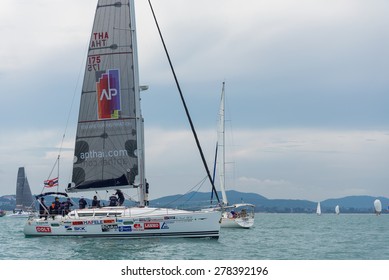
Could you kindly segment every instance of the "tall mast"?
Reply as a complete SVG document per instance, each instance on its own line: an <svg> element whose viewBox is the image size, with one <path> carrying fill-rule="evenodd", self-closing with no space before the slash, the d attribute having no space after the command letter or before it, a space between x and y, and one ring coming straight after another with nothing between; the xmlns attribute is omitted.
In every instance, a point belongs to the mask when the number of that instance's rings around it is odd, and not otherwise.
<svg viewBox="0 0 389 280"><path fill-rule="evenodd" d="M221 97L219 113L219 122L218 141L222 151L219 163L219 170L220 188L221 188L223 204L227 206L228 202L225 190L225 82L223 82Z"/></svg>
<svg viewBox="0 0 389 280"><path fill-rule="evenodd" d="M144 148L144 125L142 114L141 115L140 96L139 74L138 59L137 40L136 33L135 10L134 0L129 0L130 10L130 23L133 48L132 57L133 55L134 87L135 92L136 122L138 148L137 152L139 171L139 198L140 206L145 206L145 189L146 191L145 182L145 171Z"/></svg>

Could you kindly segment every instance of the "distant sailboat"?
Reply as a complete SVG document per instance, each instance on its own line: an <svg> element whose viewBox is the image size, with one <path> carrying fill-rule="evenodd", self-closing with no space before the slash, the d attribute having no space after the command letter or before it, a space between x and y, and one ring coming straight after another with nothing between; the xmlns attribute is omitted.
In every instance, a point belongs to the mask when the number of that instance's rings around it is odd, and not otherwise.
<svg viewBox="0 0 389 280"><path fill-rule="evenodd" d="M318 202L316 212L317 215L321 215L321 207L320 202Z"/></svg>
<svg viewBox="0 0 389 280"><path fill-rule="evenodd" d="M16 206L13 212L8 216L13 217L27 217L32 214L33 198L25 171L25 167L20 167L18 170L16 188Z"/></svg>
<svg viewBox="0 0 389 280"><path fill-rule="evenodd" d="M374 202L374 206L376 215L380 215L382 211L382 205L380 200L378 199L377 198Z"/></svg>
<svg viewBox="0 0 389 280"><path fill-rule="evenodd" d="M219 114L218 142L216 151L220 150L220 157L216 152L216 157L218 160L216 164L219 175L220 180L220 185L222 196L223 203L221 207L222 214L221 227L224 228L251 228L254 224L255 207L253 204L245 203L241 203L230 205L228 201L225 189L226 182L225 181L225 113L225 83L223 82L220 105Z"/></svg>
<svg viewBox="0 0 389 280"><path fill-rule="evenodd" d="M336 205L335 210L335 212L338 216L340 212L340 210L339 205Z"/></svg>

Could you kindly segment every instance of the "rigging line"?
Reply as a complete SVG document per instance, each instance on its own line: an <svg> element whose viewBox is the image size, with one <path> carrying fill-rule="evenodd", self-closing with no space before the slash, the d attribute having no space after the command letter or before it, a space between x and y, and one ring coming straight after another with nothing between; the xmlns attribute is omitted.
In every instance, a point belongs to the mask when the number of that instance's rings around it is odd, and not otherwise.
<svg viewBox="0 0 389 280"><path fill-rule="evenodd" d="M80 79L83 66L83 64L81 64L78 75L75 88L74 89L73 95L66 122L65 128L62 139L59 151L58 160L62 150L64 141L69 123L70 118L73 107L76 94Z"/></svg>
<svg viewBox="0 0 389 280"><path fill-rule="evenodd" d="M72 98L72 99L70 108L67 119L64 132L62 138L61 143L59 149L57 158L51 170L47 179L50 179L55 168L58 164L58 178L59 176L59 164L60 156L62 151L63 145L65 139L66 133L68 126L70 117L74 102L76 91L79 81L81 73L81 68L77 79L76 87ZM59 182L57 188L58 191L59 186Z"/></svg>
<svg viewBox="0 0 389 280"><path fill-rule="evenodd" d="M173 203L177 201L189 193L194 189L197 187L197 191L196 192L200 189L204 182L207 178L207 176L205 176L202 180L190 189L184 194L176 198L175 200L171 201L164 206L165 207L167 207ZM188 201L188 200L189 199L185 200Z"/></svg>
<svg viewBox="0 0 389 280"><path fill-rule="evenodd" d="M189 198L188 196L188 199L185 199L187 200L183 202L186 203L192 199L197 193L202 186L206 178L207 177L205 177L200 184L196 191L194 192L193 193Z"/></svg>
<svg viewBox="0 0 389 280"><path fill-rule="evenodd" d="M54 170L58 163L58 177L59 175L59 161L63 146L67 130L69 123L70 118L74 102L77 90L78 87L83 66L83 64L82 63L77 76L76 86L75 86L72 98L71 103L68 114L65 126L65 128L64 132L62 136L61 143L59 149L57 158L51 170L47 179L51 179L50 178ZM59 187L59 183L58 185L57 189Z"/></svg>
<svg viewBox="0 0 389 280"><path fill-rule="evenodd" d="M48 181L50 179L53 172L55 168L56 167L59 160L60 155L58 154L57 158L47 178Z"/></svg>
<svg viewBox="0 0 389 280"><path fill-rule="evenodd" d="M155 14L150 0L148 0L149 5L155 21L163 46L171 69L175 80L176 85L180 95L188 120L197 145L199 151L203 162L203 164L206 170L208 178L212 186L212 190L214 193L219 203L220 201L213 181L207 164L196 132L192 121L180 86L176 75L165 43Z"/></svg>
<svg viewBox="0 0 389 280"><path fill-rule="evenodd" d="M213 176L212 178L213 182L215 182L215 178L217 166L217 162L218 150L218 140L216 143L215 153L214 162ZM213 202L213 194L215 193L211 192L211 197L210 202L211 206Z"/></svg>
<svg viewBox="0 0 389 280"><path fill-rule="evenodd" d="M74 104L75 98L82 74L83 66L84 66L84 62L82 63L81 63L77 77L76 84L74 89L72 98L68 114L65 126L65 129L62 137L61 144L59 149L57 161L58 161L58 166L59 164L60 155L62 151L63 145L67 131L69 124L71 114ZM89 47L89 39L86 45L85 52L88 53ZM71 180L71 176L72 176L70 173L69 177L69 181ZM81 87L81 91L82 93L82 89ZM59 188L59 183L58 186Z"/></svg>

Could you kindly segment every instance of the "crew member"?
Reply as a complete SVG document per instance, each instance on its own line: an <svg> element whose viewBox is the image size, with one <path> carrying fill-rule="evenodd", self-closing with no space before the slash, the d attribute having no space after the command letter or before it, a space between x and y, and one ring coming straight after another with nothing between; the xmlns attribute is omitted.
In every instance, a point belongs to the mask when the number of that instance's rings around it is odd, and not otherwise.
<svg viewBox="0 0 389 280"><path fill-rule="evenodd" d="M79 209L84 209L86 207L87 203L83 197L82 195L80 200L79 198Z"/></svg>
<svg viewBox="0 0 389 280"><path fill-rule="evenodd" d="M109 205L110 206L117 206L118 200L118 199L114 193L113 195L109 197L110 202Z"/></svg>
<svg viewBox="0 0 389 280"><path fill-rule="evenodd" d="M118 195L118 206L119 206L123 205L124 201L125 200L124 195L121 190L118 189L118 191L117 189L115 195Z"/></svg>

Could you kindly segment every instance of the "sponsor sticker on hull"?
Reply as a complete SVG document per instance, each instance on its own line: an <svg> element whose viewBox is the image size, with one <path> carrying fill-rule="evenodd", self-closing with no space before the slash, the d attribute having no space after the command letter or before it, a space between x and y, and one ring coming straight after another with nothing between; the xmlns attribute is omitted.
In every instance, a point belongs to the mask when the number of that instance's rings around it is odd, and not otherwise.
<svg viewBox="0 0 389 280"><path fill-rule="evenodd" d="M101 225L102 229L102 232L105 232L118 231L118 226L117 224L111 225L113 224L108 225L104 224L105 225Z"/></svg>
<svg viewBox="0 0 389 280"><path fill-rule="evenodd" d="M143 231L144 229L142 225L143 224L135 223L133 226L133 230L136 231Z"/></svg>
<svg viewBox="0 0 389 280"><path fill-rule="evenodd" d="M51 227L47 226L36 226L36 231L42 233L51 233Z"/></svg>
<svg viewBox="0 0 389 280"><path fill-rule="evenodd" d="M92 220L88 221L84 221L83 224L88 225L92 225L101 224L104 222L101 220Z"/></svg>
<svg viewBox="0 0 389 280"><path fill-rule="evenodd" d="M169 229L169 228L168 224L164 222L161 227L161 229Z"/></svg>
<svg viewBox="0 0 389 280"><path fill-rule="evenodd" d="M119 232L131 232L132 231L132 227L130 226L119 226Z"/></svg>
<svg viewBox="0 0 389 280"><path fill-rule="evenodd" d="M174 216L166 216L165 215L164 220L173 220L171 219L175 220L177 218Z"/></svg>
<svg viewBox="0 0 389 280"><path fill-rule="evenodd" d="M160 229L160 223L158 222L145 222L144 224L144 228L145 230L152 229Z"/></svg>

